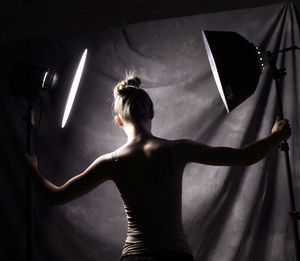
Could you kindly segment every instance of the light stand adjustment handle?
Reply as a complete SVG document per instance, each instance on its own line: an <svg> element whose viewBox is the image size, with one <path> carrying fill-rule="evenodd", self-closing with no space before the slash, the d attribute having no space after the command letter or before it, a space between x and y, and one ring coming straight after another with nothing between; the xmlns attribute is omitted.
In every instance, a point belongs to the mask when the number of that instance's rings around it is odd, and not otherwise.
<svg viewBox="0 0 300 261"><path fill-rule="evenodd" d="M281 151L288 152L289 150L289 145L287 141L283 141L285 142L280 143L280 145L278 146Z"/></svg>
<svg viewBox="0 0 300 261"><path fill-rule="evenodd" d="M289 214L292 218L296 220L300 220L300 212L296 211L290 211Z"/></svg>

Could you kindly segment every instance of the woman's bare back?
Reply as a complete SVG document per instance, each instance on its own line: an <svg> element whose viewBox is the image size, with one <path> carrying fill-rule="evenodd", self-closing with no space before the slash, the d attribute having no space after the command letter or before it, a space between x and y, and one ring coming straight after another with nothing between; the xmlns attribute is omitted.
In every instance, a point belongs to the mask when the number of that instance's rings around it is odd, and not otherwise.
<svg viewBox="0 0 300 261"><path fill-rule="evenodd" d="M181 209L182 175L184 166L173 152L173 142L158 138L152 137L129 144L122 147L112 154L113 168L113 175L112 179L119 189L124 205L128 220L128 230L127 237L123 251L123 255L150 254L164 252L190 252L184 236L182 224Z"/></svg>

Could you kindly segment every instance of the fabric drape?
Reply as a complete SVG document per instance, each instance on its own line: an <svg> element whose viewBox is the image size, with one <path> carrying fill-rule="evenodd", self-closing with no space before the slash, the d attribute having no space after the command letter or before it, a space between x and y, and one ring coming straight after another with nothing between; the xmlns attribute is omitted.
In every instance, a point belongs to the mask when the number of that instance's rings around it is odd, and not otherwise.
<svg viewBox="0 0 300 261"><path fill-rule="evenodd" d="M269 69L265 67L255 94L228 115L220 98L211 73L200 30L233 31L266 50L275 51L294 45L300 45L299 25L293 4L286 3L277 5L162 20L129 25L125 28L109 28L98 32L76 33L53 39L37 39L0 45L0 83L1 87L0 104L1 161L0 198L2 213L1 218L1 241L0 260L21 260L24 256L24 204L25 183L21 159L23 154L25 141L25 123L22 119L26 112L25 101L9 95L9 75L14 60L24 58L36 63L54 67L71 54L80 53L83 48L89 48L86 71L80 87L74 110L65 129L60 129L47 101L47 94L43 94L43 114L38 133L38 141L34 146L39 157L40 168L45 176L58 185L82 171L99 155L112 151L127 141L121 129L114 125L111 111L112 87L125 76L125 71L134 69L142 80L142 87L148 91L153 100L155 108L155 117L153 121L153 134L170 139L188 138L213 146L240 147L269 134L277 113L275 89ZM249 167L219 167L196 164L186 166L183 183L183 216L186 235L197 261L295 261L295 255L292 225L289 215L289 203L287 179L283 154L275 147L265 159ZM35 192L34 203L34 255L36 260L92 260L111 261L119 259L126 234L126 219L119 193L112 182L106 182L90 193L65 205L51 208ZM293 134L289 141L295 197L300 208L300 141L298 137L300 129L299 113L300 107L300 51L278 54L277 65L288 69L282 83L282 92L285 117L289 119ZM41 103L40 99L35 107L39 117Z"/></svg>

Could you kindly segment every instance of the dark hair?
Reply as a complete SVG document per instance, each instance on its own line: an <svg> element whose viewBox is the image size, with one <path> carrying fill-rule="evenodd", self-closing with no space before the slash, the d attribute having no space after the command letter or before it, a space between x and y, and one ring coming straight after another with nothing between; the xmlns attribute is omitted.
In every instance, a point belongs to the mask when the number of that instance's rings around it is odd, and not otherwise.
<svg viewBox="0 0 300 261"><path fill-rule="evenodd" d="M133 74L135 73L130 73L126 75L125 79L119 82L114 88L114 94L113 113L116 115L120 114L122 118L126 120L136 122L145 119L152 119L154 114L153 103L150 97L146 91L140 88L141 81L138 77Z"/></svg>

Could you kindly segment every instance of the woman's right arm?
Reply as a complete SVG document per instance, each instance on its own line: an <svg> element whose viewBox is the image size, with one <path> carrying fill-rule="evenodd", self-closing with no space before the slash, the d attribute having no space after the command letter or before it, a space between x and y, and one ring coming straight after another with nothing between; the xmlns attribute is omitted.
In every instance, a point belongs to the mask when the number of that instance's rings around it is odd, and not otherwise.
<svg viewBox="0 0 300 261"><path fill-rule="evenodd" d="M89 192L105 181L110 179L112 171L110 154L103 155L96 159L86 170L70 179L61 186L57 186L51 182L44 176L43 176L38 167L38 163L37 158L34 154L25 154L25 162L27 170L27 173L31 178L36 187L39 191L44 197L51 205L56 205L66 203L83 195Z"/></svg>
<svg viewBox="0 0 300 261"><path fill-rule="evenodd" d="M289 138L291 134L291 130L287 120L277 120L273 127L270 135L253 143L247 145L241 148L219 147L213 147L189 140L181 140L177 141L177 152L181 154L183 159L186 163L191 162L195 162L210 165L221 165L225 166L244 165L250 165L255 163L259 161L264 158L270 149L279 144L283 141Z"/></svg>

